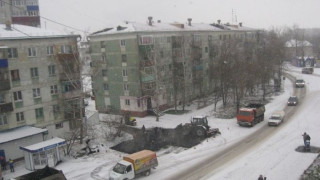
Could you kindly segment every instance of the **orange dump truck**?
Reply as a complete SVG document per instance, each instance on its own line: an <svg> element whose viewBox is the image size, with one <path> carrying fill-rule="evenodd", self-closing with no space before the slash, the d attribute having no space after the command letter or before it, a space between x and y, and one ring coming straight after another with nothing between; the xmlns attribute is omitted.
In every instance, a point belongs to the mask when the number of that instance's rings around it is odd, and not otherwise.
<svg viewBox="0 0 320 180"><path fill-rule="evenodd" d="M143 174L147 176L150 174L151 168L158 166L158 163L156 153L152 151L148 150L143 150L124 157L121 161L116 164L110 173L109 179L112 180L134 179L135 175L139 174Z"/></svg>
<svg viewBox="0 0 320 180"><path fill-rule="evenodd" d="M265 105L258 103L252 103L247 106L239 109L238 113L237 114L237 123L241 126L251 126L251 127L260 122L264 120Z"/></svg>

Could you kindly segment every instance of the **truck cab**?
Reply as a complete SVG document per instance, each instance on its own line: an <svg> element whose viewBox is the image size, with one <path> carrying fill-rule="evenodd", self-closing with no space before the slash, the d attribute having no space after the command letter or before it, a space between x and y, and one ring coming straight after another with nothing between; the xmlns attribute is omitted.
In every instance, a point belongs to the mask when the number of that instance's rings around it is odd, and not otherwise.
<svg viewBox="0 0 320 180"><path fill-rule="evenodd" d="M123 160L119 162L114 166L114 167L110 173L109 179L112 180L119 180L130 179L134 179L135 175L133 166L130 162Z"/></svg>

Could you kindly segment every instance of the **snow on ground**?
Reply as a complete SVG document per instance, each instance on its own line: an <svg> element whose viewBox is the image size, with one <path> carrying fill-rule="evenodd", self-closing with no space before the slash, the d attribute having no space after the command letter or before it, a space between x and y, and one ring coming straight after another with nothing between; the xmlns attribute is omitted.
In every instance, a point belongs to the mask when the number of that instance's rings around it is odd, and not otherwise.
<svg viewBox="0 0 320 180"><path fill-rule="evenodd" d="M293 72L291 74L304 78L307 83L307 95L305 99L309 103L302 103L290 122L273 136L258 146L252 151L226 165L215 172L208 174L206 178L213 179L257 179L259 174L265 175L270 179L298 179L302 173L312 162L315 158L317 154L308 154L295 152L294 149L303 144L301 134L305 131L311 135L313 146L319 146L320 138L316 127L319 127L320 123L315 117L320 106L320 85L315 82L319 77L301 74L301 68L290 67L299 73ZM219 119L212 116L214 105L211 105L198 110L193 110L183 115L172 115L168 114L161 116L159 122L155 121L155 117L150 116L143 118L137 118L138 127L157 127L175 128L178 124L189 122L191 117L197 115L208 115L208 118L210 126L219 128L222 134L214 138L211 138L192 148L171 147L157 151L159 166L147 177L140 177L137 179L167 179L170 175L193 165L205 159L209 154L212 155L224 150L226 148L266 125L266 120L251 128L244 128L237 125L235 118L231 119ZM109 149L109 144L103 142L105 146L100 146L101 152L76 159L67 157L56 168L63 171L68 180L108 179L109 170L126 154ZM284 80L284 87L285 91L281 94L273 97L274 99L266 105L266 119L276 110L283 109L286 105L288 97L293 94L292 83L288 80ZM23 168L23 162L16 165L17 172L13 173L5 171L4 176L5 179L17 176L29 172ZM94 112L94 101L89 101L89 106L86 108ZM315 74L320 74L320 69L315 69ZM187 108L193 109L192 105Z"/></svg>

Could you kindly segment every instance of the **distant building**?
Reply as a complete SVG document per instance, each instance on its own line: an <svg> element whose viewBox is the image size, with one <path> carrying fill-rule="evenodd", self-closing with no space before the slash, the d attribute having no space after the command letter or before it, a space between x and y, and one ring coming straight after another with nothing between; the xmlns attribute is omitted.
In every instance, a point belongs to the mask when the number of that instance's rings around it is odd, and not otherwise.
<svg viewBox="0 0 320 180"><path fill-rule="evenodd" d="M313 45L308 41L303 40L305 41L294 40L295 39L288 41L285 43L286 51L286 57L291 60L298 57L314 57L313 49Z"/></svg>
<svg viewBox="0 0 320 180"><path fill-rule="evenodd" d="M109 28L96 32L89 36L90 52L93 64L93 88L96 101L96 107L99 112L108 112L121 113L128 112L133 116L144 116L151 112L159 113L159 109L163 110L183 102L188 102L209 93L213 90L210 78L211 67L214 62L214 55L220 42L232 40L239 40L244 42L248 40L256 41L258 37L258 30L242 26L242 23L236 25L216 23L210 24L192 23L192 19L188 19L188 23L170 23L154 22L150 16L148 23L127 23L113 28Z"/></svg>
<svg viewBox="0 0 320 180"><path fill-rule="evenodd" d="M0 118L0 131L5 131L24 126L32 126L40 128L44 128L48 130L48 137L64 136L64 133L78 127L82 119L80 106L81 100L81 93L80 66L77 47L77 43L79 39L79 35L72 35L28 26L10 25L0 25Z"/></svg>
<svg viewBox="0 0 320 180"><path fill-rule="evenodd" d="M39 4L38 0L2 0L0 3L0 24L4 24L8 21L9 21L13 24L18 24L36 27L40 27L41 24L40 19L40 13Z"/></svg>

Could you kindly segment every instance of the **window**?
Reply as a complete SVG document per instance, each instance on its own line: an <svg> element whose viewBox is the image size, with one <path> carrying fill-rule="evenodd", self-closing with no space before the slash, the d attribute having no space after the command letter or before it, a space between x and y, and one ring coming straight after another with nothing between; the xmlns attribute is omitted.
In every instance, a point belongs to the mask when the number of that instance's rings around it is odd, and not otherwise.
<svg viewBox="0 0 320 180"><path fill-rule="evenodd" d="M14 97L14 101L22 101L22 92L20 91L15 91L17 92L13 92Z"/></svg>
<svg viewBox="0 0 320 180"><path fill-rule="evenodd" d="M19 112L17 113L16 114L16 118L17 122L20 122L25 120L24 117L24 113L23 112Z"/></svg>
<svg viewBox="0 0 320 180"><path fill-rule="evenodd" d="M58 92L58 86L57 85L54 85L50 86L50 91L51 95L59 93Z"/></svg>
<svg viewBox="0 0 320 180"><path fill-rule="evenodd" d="M208 47L205 47L205 53L208 53Z"/></svg>
<svg viewBox="0 0 320 180"><path fill-rule="evenodd" d="M61 53L64 54L71 54L72 53L72 49L71 45L65 45L61 46Z"/></svg>
<svg viewBox="0 0 320 180"><path fill-rule="evenodd" d="M31 75L32 78L36 78L39 77L38 72L38 68L35 67L30 69Z"/></svg>
<svg viewBox="0 0 320 180"><path fill-rule="evenodd" d="M18 53L17 48L8 48L8 58L17 58L18 57Z"/></svg>
<svg viewBox="0 0 320 180"><path fill-rule="evenodd" d="M3 103L5 103L5 98L4 94L0 93L0 104Z"/></svg>
<svg viewBox="0 0 320 180"><path fill-rule="evenodd" d="M47 49L47 55L53 55L54 53L54 47L52 46L48 46Z"/></svg>
<svg viewBox="0 0 320 180"><path fill-rule="evenodd" d="M141 37L140 38L140 45L144 45L153 44L153 37L151 36L143 36Z"/></svg>
<svg viewBox="0 0 320 180"><path fill-rule="evenodd" d="M36 48L34 47L30 47L32 48L28 48L28 56L31 57L35 57L36 55Z"/></svg>
<svg viewBox="0 0 320 180"><path fill-rule="evenodd" d="M101 56L101 61L104 62L106 62L106 56L104 55Z"/></svg>
<svg viewBox="0 0 320 180"><path fill-rule="evenodd" d="M12 81L19 81L20 80L19 71L20 70L11 70L11 77Z"/></svg>
<svg viewBox="0 0 320 180"><path fill-rule="evenodd" d="M33 98L37 98L40 97L40 88L37 88L33 89Z"/></svg>
<svg viewBox="0 0 320 180"><path fill-rule="evenodd" d="M109 90L108 84L106 82L104 85L104 90Z"/></svg>
<svg viewBox="0 0 320 180"><path fill-rule="evenodd" d="M55 69L55 65L52 65L48 66L49 77L50 76L52 76L56 75Z"/></svg>
<svg viewBox="0 0 320 180"><path fill-rule="evenodd" d="M164 52L162 51L160 51L160 57L163 58L164 56Z"/></svg>
<svg viewBox="0 0 320 180"><path fill-rule="evenodd" d="M125 63L127 62L127 57L124 53L122 56L122 62Z"/></svg>
<svg viewBox="0 0 320 180"><path fill-rule="evenodd" d="M208 35L208 40L211 41L212 39L212 35Z"/></svg>
<svg viewBox="0 0 320 180"><path fill-rule="evenodd" d="M63 128L63 122L55 124L55 128L58 129Z"/></svg>
<svg viewBox="0 0 320 180"><path fill-rule="evenodd" d="M124 84L123 87L123 88L126 92L128 89L128 84Z"/></svg>
<svg viewBox="0 0 320 180"><path fill-rule="evenodd" d="M38 108L36 110L35 108L35 113L37 120L39 118L43 118L43 108Z"/></svg>
<svg viewBox="0 0 320 180"><path fill-rule="evenodd" d="M102 75L103 77L107 77L107 70L102 70Z"/></svg>
<svg viewBox="0 0 320 180"><path fill-rule="evenodd" d="M55 116L59 114L60 109L58 105L53 105L53 113Z"/></svg>
<svg viewBox="0 0 320 180"><path fill-rule="evenodd" d="M167 37L167 43L171 43L171 37Z"/></svg>
<svg viewBox="0 0 320 180"><path fill-rule="evenodd" d="M28 11L28 15L31 16L38 16L38 11Z"/></svg>
<svg viewBox="0 0 320 180"><path fill-rule="evenodd" d="M129 99L125 99L125 103L126 105L130 105L130 100Z"/></svg>
<svg viewBox="0 0 320 180"><path fill-rule="evenodd" d="M8 123L7 115L5 114L0 114L0 126L7 125Z"/></svg>
<svg viewBox="0 0 320 180"><path fill-rule="evenodd" d="M125 46L126 45L126 41L124 40L120 40L120 46Z"/></svg>
<svg viewBox="0 0 320 180"><path fill-rule="evenodd" d="M123 69L122 74L123 77L126 77L127 75L127 69Z"/></svg>

